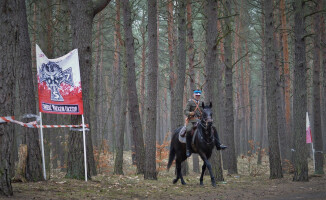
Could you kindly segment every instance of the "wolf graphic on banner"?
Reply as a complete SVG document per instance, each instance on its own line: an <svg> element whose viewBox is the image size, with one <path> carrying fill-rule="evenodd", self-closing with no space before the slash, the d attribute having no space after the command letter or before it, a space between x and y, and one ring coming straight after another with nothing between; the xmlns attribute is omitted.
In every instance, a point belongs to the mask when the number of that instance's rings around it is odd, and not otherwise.
<svg viewBox="0 0 326 200"><path fill-rule="evenodd" d="M80 73L79 69L78 50L76 49L63 56L59 58L52 59L48 59L41 49L36 45L37 68L38 82L39 103L39 107L40 111L45 113L62 114L70 114L79 115L83 114L83 106Z"/></svg>

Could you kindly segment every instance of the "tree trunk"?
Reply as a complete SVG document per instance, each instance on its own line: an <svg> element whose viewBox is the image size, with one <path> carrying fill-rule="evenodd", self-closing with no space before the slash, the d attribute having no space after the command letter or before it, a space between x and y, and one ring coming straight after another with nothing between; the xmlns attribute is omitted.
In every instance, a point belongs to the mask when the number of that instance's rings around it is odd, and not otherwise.
<svg viewBox="0 0 326 200"><path fill-rule="evenodd" d="M175 83L172 88L171 103L171 129L173 130L183 125L184 123L183 106L185 77L186 67L186 49L185 45L186 41L186 19L185 15L186 5L184 1L179 1L178 6L178 34L177 57L176 55L177 61L177 65L175 68L176 74L172 73L172 78L174 79Z"/></svg>
<svg viewBox="0 0 326 200"><path fill-rule="evenodd" d="M140 110L141 120L144 121L144 111L145 93L145 80L146 62L146 49L147 45L146 40L146 32L145 15L145 11L143 11L142 16L142 25L140 29L141 33L142 43L142 55L141 63L140 82L140 102L142 102L140 106Z"/></svg>
<svg viewBox="0 0 326 200"><path fill-rule="evenodd" d="M285 159L289 160L289 158L288 154L290 149L288 144L287 135L286 129L287 131L286 117L284 101L285 97L284 96L284 92L282 80L281 78L282 74L281 75L282 68L279 62L280 60L277 58L281 56L277 56L275 60L275 65L277 66L278 70L275 71L277 84L276 95L277 115L277 121L279 142L281 157L281 161L283 164ZM274 43L275 49L279 49L279 34L275 32L274 33Z"/></svg>
<svg viewBox="0 0 326 200"><path fill-rule="evenodd" d="M262 164L262 160L263 140L265 133L264 135L265 119L265 115L266 117L265 108L266 94L265 90L266 90L265 84L266 86L265 69L265 63L264 65L265 59L265 39L264 18L262 15L262 22L261 24L262 30L261 34L262 38L262 44L261 67L261 86L260 109L259 132L258 130L259 136L259 142L258 153L257 164L261 165Z"/></svg>
<svg viewBox="0 0 326 200"><path fill-rule="evenodd" d="M217 107L217 103L215 103L216 98L213 97L217 95L216 88L216 79L214 71L218 67L216 66L217 62L217 37L218 33L217 28L217 0L213 1L209 0L205 2L205 7L204 7L207 19L206 24L206 44L207 50L205 60L205 70L206 78L205 82L206 84L204 88L205 98L205 103L208 105L211 101L214 105L215 111ZM221 154L215 150L214 147L210 160L212 168L213 173L216 180L220 181L224 180L223 176L223 172L221 164ZM217 113L215 113L213 118L217 118Z"/></svg>
<svg viewBox="0 0 326 200"><path fill-rule="evenodd" d="M39 9L39 17L40 24L39 22L38 32L40 40L39 39L39 44L42 49L47 57L52 58L54 57L53 38L53 25L52 21L54 16L52 15L53 11L52 0L47 0L45 1L41 1L37 2ZM51 162L51 137L57 134L57 130L53 129L43 129L44 140L44 144L45 164L46 172L47 176L46 179L50 179ZM42 116L43 124L57 124L56 121L57 118L56 115L44 113Z"/></svg>
<svg viewBox="0 0 326 200"><path fill-rule="evenodd" d="M291 129L291 125L290 127L291 121L291 101L290 97L291 85L290 71L289 62L289 57L288 40L287 25L285 11L285 0L280 0L281 23L282 32L281 30L282 41L284 64L284 69L285 89L284 87L285 93L285 109L286 129L286 138L290 140ZM285 154L289 154L288 150ZM290 155L286 155L287 158Z"/></svg>
<svg viewBox="0 0 326 200"><path fill-rule="evenodd" d="M294 174L293 181L308 181L308 171L307 152L305 126L306 119L307 99L307 91L306 80L307 76L306 72L307 68L306 66L305 43L305 31L304 4L303 0L297 0L293 5L295 13L294 18L294 27L295 47L294 74L293 91L294 89L293 98L293 114L294 118L293 131L293 141L294 149L293 156Z"/></svg>
<svg viewBox="0 0 326 200"><path fill-rule="evenodd" d="M16 40L19 33L18 26L19 6L19 2L15 1L0 1L0 26L1 30L0 35L0 78L0 99L1 114L4 116L14 116L14 102L15 78L15 67L18 66L19 52L15 51L19 48L19 41ZM13 157L12 157L14 129L13 124L9 123L1 123L0 126L0 196L13 196L13 191L11 183L11 179L13 174L12 170L14 163Z"/></svg>
<svg viewBox="0 0 326 200"><path fill-rule="evenodd" d="M232 55L231 42L232 44L231 35L231 22L229 17L225 18L226 31L227 35L226 34L224 49L225 47L225 89L226 93L225 106L226 122L225 131L223 132L227 135L224 136L226 144L228 147L228 154L225 154L224 160L228 162L227 167L229 174L237 174L238 172L237 165L237 161L235 152L234 133L234 113L233 100L233 76L232 69L233 71L232 59ZM226 7L226 16L232 16L231 15L231 1L225 1Z"/></svg>
<svg viewBox="0 0 326 200"><path fill-rule="evenodd" d="M127 69L125 65L124 66L122 70L123 72L123 76L122 84L120 112L119 127L118 131L116 131L117 138L116 153L114 169L114 174L122 175L123 173L123 157L124 143L124 139L126 123L127 103Z"/></svg>
<svg viewBox="0 0 326 200"><path fill-rule="evenodd" d="M20 13L19 14L19 46L20 62L17 69L17 73L16 77L18 81L19 86L20 106L20 113L25 114L36 113L35 95L33 83L32 67L32 63L30 39L28 33L28 27L26 11L25 1L20 1L19 6ZM27 146L27 163L24 177L25 176L26 180L31 181L37 181L44 180L43 178L41 161L41 153L39 144L39 140L38 129L24 128L21 130L26 142Z"/></svg>
<svg viewBox="0 0 326 200"><path fill-rule="evenodd" d="M130 119L132 124L132 133L135 147L135 151L137 170L137 174L144 173L145 165L145 156L144 158L145 153L142 128L139 110L139 106L138 99L136 84L135 65L135 58L134 40L132 32L132 25L130 5L128 0L123 0L122 3L123 13L124 31L126 52L126 56L128 72L128 107L130 115Z"/></svg>
<svg viewBox="0 0 326 200"><path fill-rule="evenodd" d="M106 7L110 0L104 1L99 1L95 4L90 0L85 1L69 0L69 6L71 14L71 19L72 35L73 39L72 44L73 48L78 48L80 66L83 94L85 117L85 123L90 122L90 102L89 95L91 67L92 65L92 29L93 19L96 14ZM82 134L72 131L69 135L69 148L67 167L67 173L66 177L78 179L84 179L84 158L82 153L83 151L83 145ZM91 133L87 132L86 136L87 146L87 162L88 176L97 174L94 158L92 140ZM73 124L81 124L81 116L72 116L71 120Z"/></svg>
<svg viewBox="0 0 326 200"><path fill-rule="evenodd" d="M100 122L100 117L99 108L101 103L100 86L100 79L101 75L99 71L100 71L100 53L101 55L100 46L100 40L102 33L101 34L102 25L102 21L101 14L99 14L99 18L97 22L97 29L95 39L96 43L95 58L94 66L92 66L92 71L93 73L91 81L92 88L93 92L92 97L94 98L92 106L93 108L91 120L93 125L91 130L92 132L92 140L94 147L98 149L99 151L99 144Z"/></svg>
<svg viewBox="0 0 326 200"><path fill-rule="evenodd" d="M57 23L54 29L59 31L55 31L55 38L60 38L60 40L56 40L54 52L54 57L59 57L67 53L71 50L71 37L70 16L68 4L68 1L55 0L58 2L60 1L58 14L60 19L64 18L67 20L59 21L62 23ZM61 171L66 172L65 166L67 154L67 149L65 145L64 145L67 137L69 133L69 129L61 128L56 130L55 137L55 141L51 141L54 143L54 151L58 156L58 160L60 160L60 165ZM71 124L71 117L68 115L56 115L58 124Z"/></svg>
<svg viewBox="0 0 326 200"><path fill-rule="evenodd" d="M158 65L157 42L157 20L156 22L157 14L157 0L148 0L148 51L149 49L148 58L148 74L146 98L145 108L146 114L145 130L146 142L146 161L144 178L157 180L156 163L156 128L157 118L156 114L157 110L157 83Z"/></svg>
<svg viewBox="0 0 326 200"><path fill-rule="evenodd" d="M173 114L172 114L176 108L175 102L174 99L175 93L176 75L175 70L176 72L176 68L174 64L174 48L175 50L174 43L174 25L173 10L174 6L172 0L168 0L167 6L167 10L168 16L167 15L168 21L168 39L169 59L169 80L170 100L170 129L172 133L176 128L177 128L175 122L174 123L175 118Z"/></svg>
<svg viewBox="0 0 326 200"><path fill-rule="evenodd" d="M115 42L114 63L113 75L114 73L113 80L113 93L115 94L113 98L114 103L113 105L114 113L113 111L114 119L114 123L113 125L114 133L109 133L112 134L111 139L115 138L119 138L118 134L122 134L117 131L120 130L120 126L121 120L120 122L121 115L120 117L121 111L121 101L122 99L121 94L122 96L121 89L121 52L122 42L120 26L121 22L120 17L120 0L116 0L116 11L115 32L114 38ZM112 150L116 149L117 145L113 145L113 146ZM118 142L119 139L115 140Z"/></svg>
<svg viewBox="0 0 326 200"><path fill-rule="evenodd" d="M321 40L322 56L323 60L322 61L322 69L321 69L323 77L322 80L322 92L321 99L322 119L322 125L323 141L324 147L323 151L326 152L326 109L326 41L325 18L325 14L322 15L321 26ZM326 3L324 1L323 6L324 9L326 7Z"/></svg>
<svg viewBox="0 0 326 200"><path fill-rule="evenodd" d="M274 27L273 14L273 1L265 0L264 3L265 25L265 37L266 59L266 72L268 76L266 74L266 80L267 86L266 90L267 98L267 106L268 110L267 114L268 132L269 150L270 172L270 177L271 179L283 177L282 170L280 155L278 136L278 128L276 96L277 88L277 77L278 67L276 64L276 55L274 39L273 34L275 31Z"/></svg>
<svg viewBox="0 0 326 200"><path fill-rule="evenodd" d="M323 142L321 124L321 106L320 92L321 88L320 73L320 53L321 33L320 35L321 29L321 17L319 12L322 7L322 0L318 0L315 4L315 10L316 14L313 16L314 32L314 43L313 66L313 119L313 123L315 150L315 174L324 174L323 166L323 162L324 158L322 151L323 151Z"/></svg>
<svg viewBox="0 0 326 200"><path fill-rule="evenodd" d="M193 26L192 25L192 17L191 0L187 0L187 6L186 4L187 14L187 25L188 51L189 73L189 94L191 95L187 95L191 98L193 93L192 91L196 89L195 82L194 60L195 59L194 46ZM198 154L194 154L192 155L193 161L193 171L198 173L200 172L199 167L199 159Z"/></svg>

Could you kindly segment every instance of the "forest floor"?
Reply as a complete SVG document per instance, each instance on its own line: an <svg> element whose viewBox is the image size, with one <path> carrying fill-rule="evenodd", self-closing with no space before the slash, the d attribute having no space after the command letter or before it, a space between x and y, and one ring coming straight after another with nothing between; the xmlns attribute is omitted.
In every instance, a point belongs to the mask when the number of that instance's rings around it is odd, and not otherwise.
<svg viewBox="0 0 326 200"><path fill-rule="evenodd" d="M212 187L209 176L204 176L204 186L199 186L199 178L200 174L192 172L184 178L188 185L181 185L180 180L176 185L171 182L175 178L173 169L168 172L165 170L158 173L158 180L144 180L143 176L135 174L135 167L131 165L130 157L126 156L124 165L125 175L112 175L112 172L101 173L87 182L79 180L65 179L63 173L55 171L51 174L51 179L46 181L30 183L13 183L14 196L9 198L0 198L1 199L38 199L50 199L54 200L69 199L134 199L182 199L186 200L205 199L273 199L279 200L304 199L326 199L326 175L313 175L312 167L312 163L309 164L309 182L292 182L293 174L286 173L282 179L269 179L268 159L265 155L263 165L255 165L255 158L245 157L239 158L238 162L239 174L235 175L227 175L225 170L224 182L218 182L217 187ZM191 158L189 161L190 171L192 171Z"/></svg>

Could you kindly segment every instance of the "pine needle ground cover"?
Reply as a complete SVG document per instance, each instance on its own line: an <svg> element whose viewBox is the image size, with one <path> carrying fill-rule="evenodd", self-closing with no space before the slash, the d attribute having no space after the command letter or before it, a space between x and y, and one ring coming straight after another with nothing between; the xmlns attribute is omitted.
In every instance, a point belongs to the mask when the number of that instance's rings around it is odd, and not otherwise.
<svg viewBox="0 0 326 200"><path fill-rule="evenodd" d="M230 175L224 174L225 182L219 182L216 188L211 187L209 175L204 177L204 186L199 185L199 174L192 172L192 166L191 159L189 159L189 168L190 174L184 177L187 184L184 186L179 183L174 185L171 181L175 178L173 166L169 172L160 168L157 181L151 180L144 180L143 175L135 175L136 169L132 164L131 157L131 152L125 152L124 157L124 169L125 175L113 175L112 171L104 169L102 173L91 180L87 182L63 178L65 174L55 169L51 175L51 179L47 181L31 183L13 183L14 195L11 199L51 199L55 200L60 199L189 199L276 199L286 199L299 197L311 199L311 198L320 199L324 198L326 194L326 176L311 176L309 182L292 182L293 174L286 174L284 179L269 180L268 159L265 155L261 166L255 165L256 161L255 157L238 157L239 175ZM113 159L109 160L108 166L113 166ZM310 174L312 174L312 162L310 162Z"/></svg>

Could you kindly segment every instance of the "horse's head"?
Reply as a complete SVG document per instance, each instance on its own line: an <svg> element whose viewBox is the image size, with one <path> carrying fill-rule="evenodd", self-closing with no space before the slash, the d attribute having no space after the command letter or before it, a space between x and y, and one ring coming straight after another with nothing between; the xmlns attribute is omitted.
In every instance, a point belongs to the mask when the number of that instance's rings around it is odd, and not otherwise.
<svg viewBox="0 0 326 200"><path fill-rule="evenodd" d="M209 106L205 106L204 102L202 103L203 111L201 121L201 123L205 129L211 128L213 121L212 114L213 116L212 109L212 103L210 102Z"/></svg>

